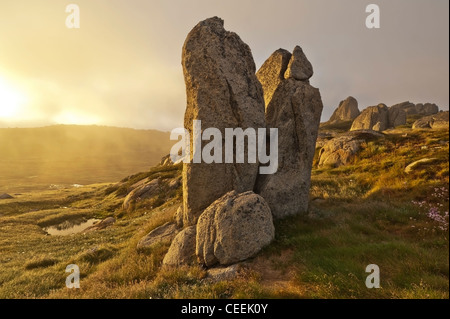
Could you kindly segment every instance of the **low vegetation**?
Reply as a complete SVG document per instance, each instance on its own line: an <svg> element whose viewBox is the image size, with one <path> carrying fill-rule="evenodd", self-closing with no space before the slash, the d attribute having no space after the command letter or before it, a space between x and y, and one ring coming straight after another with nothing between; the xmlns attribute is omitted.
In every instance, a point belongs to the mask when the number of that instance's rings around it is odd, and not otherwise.
<svg viewBox="0 0 450 319"><path fill-rule="evenodd" d="M368 142L349 165L337 168L313 168L310 214L276 221L276 239L256 257L244 263L237 277L231 281L212 282L207 278L205 269L195 266L172 269L160 267L169 245L164 243L142 251L136 249L137 242L151 230L173 219L181 200L181 188L164 196L164 200L156 208L145 201L136 206L133 214L125 214L120 205L132 185L145 178L175 178L181 175L181 166L156 167L146 172L129 177L116 184L94 184L89 186L29 191L10 199L0 201L0 298L449 298L449 237L448 224L449 140L448 131L413 131L407 127L389 132L385 138ZM118 219L113 226L99 231L63 236L50 236L42 229L69 219L86 218L103 218L113 216ZM65 289L66 266L77 263L81 272L81 289ZM368 275L365 271L368 264L377 264L381 271L381 289L368 289L364 283ZM404 169L413 162L423 158L436 158L435 162L418 166L408 175Z"/></svg>

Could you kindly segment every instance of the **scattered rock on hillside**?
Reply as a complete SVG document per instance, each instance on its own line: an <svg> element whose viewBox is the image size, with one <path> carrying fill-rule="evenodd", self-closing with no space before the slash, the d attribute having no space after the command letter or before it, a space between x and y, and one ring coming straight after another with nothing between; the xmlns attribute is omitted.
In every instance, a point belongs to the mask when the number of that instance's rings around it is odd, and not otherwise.
<svg viewBox="0 0 450 319"><path fill-rule="evenodd" d="M351 131L360 130L366 130L383 131L389 128L388 111L388 107L384 104L379 104L379 105L366 108L354 121L351 128Z"/></svg>
<svg viewBox="0 0 450 319"><path fill-rule="evenodd" d="M192 145L193 137L193 120L201 120L202 129L211 128L217 128L225 136L225 128L266 128L264 117L264 98L261 85L256 77L256 69L250 48L240 38L236 33L225 31L223 19L215 17L201 22L189 33L183 47L182 61L187 93L187 105L185 115L184 127L189 131ZM259 165L255 163L233 164L207 164L203 162L199 164L190 163L183 165L183 209L185 225L194 225L203 210L218 198L232 190L239 192L253 190L258 173ZM203 147L210 141L203 141ZM193 154L193 147L191 147L191 157Z"/></svg>
<svg viewBox="0 0 450 319"><path fill-rule="evenodd" d="M154 179L149 182L142 184L134 189L126 196L124 201L121 207L129 213L133 206L132 204L137 201L150 198L156 195L160 190L160 179Z"/></svg>
<svg viewBox="0 0 450 319"><path fill-rule="evenodd" d="M406 101L392 106L391 108L397 109L401 109L405 112L407 116L414 115L422 115L424 116L431 115L435 114L439 112L439 107L435 104L429 103L421 104L423 103L416 104Z"/></svg>
<svg viewBox="0 0 450 319"><path fill-rule="evenodd" d="M215 282L224 281L228 281L233 279L237 277L241 268L241 264L236 264L226 267L212 268L208 270L207 271L207 279L212 281Z"/></svg>
<svg viewBox="0 0 450 319"><path fill-rule="evenodd" d="M361 112L360 111L358 107L358 103L356 99L354 97L350 96L348 98L340 102L339 106L335 111L328 122L328 123L332 124L334 123L352 121L359 116Z"/></svg>
<svg viewBox="0 0 450 319"><path fill-rule="evenodd" d="M291 215L307 212L308 208L311 171L322 110L323 106L319 90L311 86L307 80L312 74L312 68L300 48L296 47L290 61L286 75L287 79L281 81L266 109L266 120L268 128L278 128L278 171L273 175L259 175L255 191L262 196L268 203L275 218L280 218ZM260 77L261 83L266 83L265 79ZM263 90L268 90L264 85Z"/></svg>
<svg viewBox="0 0 450 319"><path fill-rule="evenodd" d="M270 102L272 98L275 91L283 80L290 61L292 56L292 54L288 51L283 49L279 49L272 54L264 63L258 71L256 75L261 84L264 89L264 98L266 107Z"/></svg>
<svg viewBox="0 0 450 319"><path fill-rule="evenodd" d="M180 177L176 177L168 182L167 186L169 191L177 189L182 183L182 181Z"/></svg>
<svg viewBox="0 0 450 319"><path fill-rule="evenodd" d="M445 112L440 112L437 114L424 117L416 121L413 125L413 129L448 129L449 127L449 111Z"/></svg>
<svg viewBox="0 0 450 319"><path fill-rule="evenodd" d="M178 266L192 264L195 260L196 231L196 226L190 226L179 232L173 241L168 251L163 260L163 265L168 266Z"/></svg>
<svg viewBox="0 0 450 319"><path fill-rule="evenodd" d="M0 199L13 199L14 197L6 193L2 193L4 194L0 194Z"/></svg>
<svg viewBox="0 0 450 319"><path fill-rule="evenodd" d="M109 227L113 225L116 221L117 220L113 217L109 217L105 219L92 226L89 227L84 230L83 233L87 233L89 232L101 230Z"/></svg>
<svg viewBox="0 0 450 319"><path fill-rule="evenodd" d="M375 139L384 137L385 136L381 133L369 130L364 130L360 131L356 131L345 133L334 138L326 143L320 151L319 156L319 167L326 166L339 167L348 164L354 156L360 149L362 143Z"/></svg>
<svg viewBox="0 0 450 319"><path fill-rule="evenodd" d="M171 157L169 153L168 155L167 155L163 157L158 165L161 166L169 166L174 165L173 160L172 162Z"/></svg>
<svg viewBox="0 0 450 319"><path fill-rule="evenodd" d="M217 200L206 209L200 217L197 224L196 253L200 262L209 267L216 264L227 265L233 264L247 259L257 254L262 248L270 243L274 238L274 228L271 211L264 198L250 191L240 194L232 191Z"/></svg>
<svg viewBox="0 0 450 319"><path fill-rule="evenodd" d="M408 165L405 169L405 173L409 174L410 173L418 167L422 165L428 164L429 165L434 163L439 159L433 158L425 158L420 160L419 160L412 163Z"/></svg>
<svg viewBox="0 0 450 319"><path fill-rule="evenodd" d="M148 248L156 244L166 242L171 242L176 235L178 231L176 225L172 223L167 223L151 231L138 242L137 249L141 249Z"/></svg>

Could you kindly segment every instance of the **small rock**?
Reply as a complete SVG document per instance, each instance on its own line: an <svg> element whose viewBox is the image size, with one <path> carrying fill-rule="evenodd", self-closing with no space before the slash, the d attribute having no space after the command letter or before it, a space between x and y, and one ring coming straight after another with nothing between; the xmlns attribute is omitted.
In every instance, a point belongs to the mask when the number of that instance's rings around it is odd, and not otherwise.
<svg viewBox="0 0 450 319"><path fill-rule="evenodd" d="M0 199L13 199L14 197L6 193L2 193L4 194L0 194Z"/></svg>
<svg viewBox="0 0 450 319"><path fill-rule="evenodd" d="M207 271L207 279L208 279L215 282L222 281L228 281L233 279L237 277L238 274L241 267L241 265L239 264L235 264L225 268L212 268Z"/></svg>
<svg viewBox="0 0 450 319"><path fill-rule="evenodd" d="M196 226L190 226L179 232L173 241L163 261L163 265L168 266L178 266L192 264L195 260L196 231Z"/></svg>
<svg viewBox="0 0 450 319"><path fill-rule="evenodd" d="M179 178L174 178L176 179L172 179L168 184L168 186L169 190L173 190L178 188L181 184L181 179Z"/></svg>
<svg viewBox="0 0 450 319"><path fill-rule="evenodd" d="M177 210L174 217L175 217L175 221L176 225L178 228L182 228L183 226L183 206L180 206Z"/></svg>
<svg viewBox="0 0 450 319"><path fill-rule="evenodd" d="M167 223L153 230L141 239L137 245L137 249L148 248L158 243L169 242L173 240L177 233L177 228L175 224L171 223Z"/></svg>
<svg viewBox="0 0 450 319"><path fill-rule="evenodd" d="M409 174L410 173L416 168L419 166L423 164L431 164L437 161L439 159L433 158L426 158L419 160L412 163L405 168L405 173Z"/></svg>
<svg viewBox="0 0 450 319"><path fill-rule="evenodd" d="M145 184L140 186L131 191L126 197L122 205L122 208L127 211L130 212L133 203L139 200L151 198L153 196L155 196L160 189L160 181L159 179L155 179Z"/></svg>
<svg viewBox="0 0 450 319"><path fill-rule="evenodd" d="M116 219L113 217L109 217L105 219L92 226L89 227L84 230L83 233L87 233L89 232L101 230L111 226L116 222Z"/></svg>

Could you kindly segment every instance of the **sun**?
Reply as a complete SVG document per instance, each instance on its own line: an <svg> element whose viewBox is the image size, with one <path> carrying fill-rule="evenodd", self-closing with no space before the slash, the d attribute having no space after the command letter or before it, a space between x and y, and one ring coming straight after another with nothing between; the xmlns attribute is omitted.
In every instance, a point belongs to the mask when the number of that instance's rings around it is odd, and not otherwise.
<svg viewBox="0 0 450 319"><path fill-rule="evenodd" d="M22 105L26 102L26 97L18 90L2 78L0 76L0 118L13 118L19 115L21 111Z"/></svg>

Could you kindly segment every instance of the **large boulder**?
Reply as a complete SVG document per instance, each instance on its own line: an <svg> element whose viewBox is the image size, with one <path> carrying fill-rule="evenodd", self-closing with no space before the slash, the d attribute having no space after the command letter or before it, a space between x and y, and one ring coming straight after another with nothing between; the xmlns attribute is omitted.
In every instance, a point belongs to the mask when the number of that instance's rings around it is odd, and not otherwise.
<svg viewBox="0 0 450 319"><path fill-rule="evenodd" d="M328 141L322 148L319 153L319 167L327 166L338 167L346 165L353 159L355 155L361 148L361 144L368 141L384 137L385 136L381 133L369 130L363 130L359 131L353 131L342 134Z"/></svg>
<svg viewBox="0 0 450 319"><path fill-rule="evenodd" d="M275 231L271 212L269 207L264 198L250 191L239 194L233 190L217 200L208 207L199 218L197 226L196 247L196 253L200 262L209 267L217 264L226 265L230 265L247 259L256 255L262 248L270 243L274 238Z"/></svg>
<svg viewBox="0 0 450 319"><path fill-rule="evenodd" d="M313 71L306 62L303 52L299 54L300 50L296 48L297 53L292 56L286 72L287 78L279 84L266 108L266 120L268 128L278 128L278 169L276 173L271 175L259 175L255 191L267 201L275 218L280 218L291 215L307 212L308 208L311 171L322 110L323 106L319 90L311 86L307 80L303 81L298 78L309 78ZM296 70L302 65L306 66L304 71ZM261 83L265 83L265 78L260 78ZM295 76L299 73L305 76ZM301 63L294 62L300 59ZM266 87L262 88L266 91Z"/></svg>
<svg viewBox="0 0 450 319"><path fill-rule="evenodd" d="M406 114L408 116L417 114L416 104L415 106L415 104L408 101L406 101L394 105L389 108L394 109L399 109L403 110Z"/></svg>
<svg viewBox="0 0 450 319"><path fill-rule="evenodd" d="M384 104L379 104L379 105L366 108L354 121L351 128L351 131L360 130L366 130L383 131L389 128L388 107Z"/></svg>
<svg viewBox="0 0 450 319"><path fill-rule="evenodd" d="M391 106L388 110L388 115L389 127L395 128L395 127L403 125L406 125L407 121L407 114L403 107L398 105L393 105L395 106Z"/></svg>
<svg viewBox="0 0 450 319"><path fill-rule="evenodd" d="M261 84L264 89L264 98L266 107L270 102L275 91L283 80L290 61L292 56L292 54L288 51L283 49L279 49L272 54L264 63L258 71L256 75Z"/></svg>
<svg viewBox="0 0 450 319"><path fill-rule="evenodd" d="M254 189L259 167L258 163L230 164L219 164L193 163L193 120L201 120L202 129L211 128L217 128L225 137L225 128L265 128L264 111L264 99L261 85L256 77L256 69L250 48L240 38L236 33L225 31L223 20L215 17L201 22L189 33L183 47L182 61L187 95L187 104L184 122L184 127L189 131L191 140L191 163L183 164L183 219L184 225L194 225L202 211L206 208L215 200L230 191L235 190L240 193ZM202 148L206 145L210 141L202 141ZM247 160L247 149L243 157Z"/></svg>
<svg viewBox="0 0 450 319"><path fill-rule="evenodd" d="M412 128L415 129L448 129L449 127L449 111L445 112L440 112L437 114L424 117L418 120L414 123Z"/></svg>
<svg viewBox="0 0 450 319"><path fill-rule="evenodd" d="M353 121L353 120L359 116L361 112L360 111L358 107L358 103L356 99L354 97L350 96L348 98L340 102L339 106L335 111L331 117L329 121L330 124L341 122Z"/></svg>

